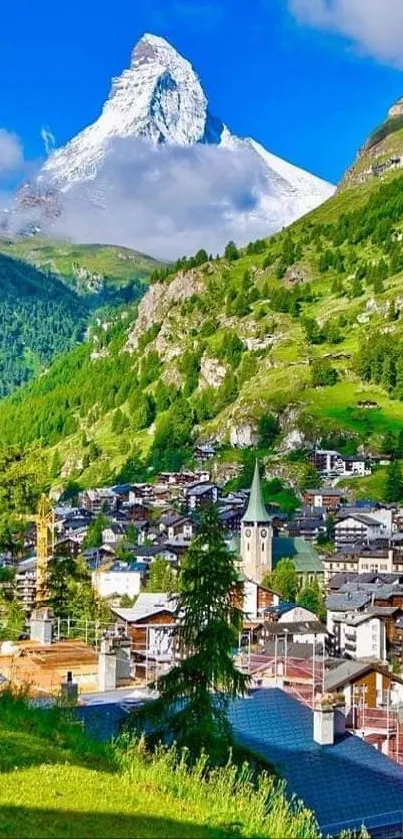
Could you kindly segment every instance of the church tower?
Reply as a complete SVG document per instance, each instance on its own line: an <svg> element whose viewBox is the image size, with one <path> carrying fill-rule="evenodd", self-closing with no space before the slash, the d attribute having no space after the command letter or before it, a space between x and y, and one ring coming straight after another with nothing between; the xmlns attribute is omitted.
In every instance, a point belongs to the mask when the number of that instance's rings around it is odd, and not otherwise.
<svg viewBox="0 0 403 839"><path fill-rule="evenodd" d="M263 499L258 464L256 460L256 463L248 507L242 519L241 526L241 555L242 571L247 578L259 583L264 575L272 571L272 544L273 534L270 517L267 513Z"/></svg>

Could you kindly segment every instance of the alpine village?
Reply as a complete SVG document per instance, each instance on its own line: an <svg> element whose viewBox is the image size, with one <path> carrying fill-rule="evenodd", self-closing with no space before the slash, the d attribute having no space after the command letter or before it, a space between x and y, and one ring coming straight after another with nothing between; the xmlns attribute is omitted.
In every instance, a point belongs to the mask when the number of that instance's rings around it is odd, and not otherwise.
<svg viewBox="0 0 403 839"><path fill-rule="evenodd" d="M0 223L0 767L0 837L271 837L367 837L397 839L403 836L403 129L403 100L393 105L384 123L367 139L337 188L272 156L254 141L238 139L210 116L201 84L191 65L164 39L148 34L135 46L130 67L116 80L99 120L49 157L38 174L20 186ZM265 172L257 213L268 214L267 236L244 243L230 240L217 256L205 250L171 261L149 256L123 245L79 244L52 232L68 210L62 202L87 176L87 166L104 167L106 129L123 136L130 119L131 133L153 146L210 145L227 155L238 142ZM109 186L94 173L85 198ZM276 222L266 209L270 189L276 201Z"/></svg>

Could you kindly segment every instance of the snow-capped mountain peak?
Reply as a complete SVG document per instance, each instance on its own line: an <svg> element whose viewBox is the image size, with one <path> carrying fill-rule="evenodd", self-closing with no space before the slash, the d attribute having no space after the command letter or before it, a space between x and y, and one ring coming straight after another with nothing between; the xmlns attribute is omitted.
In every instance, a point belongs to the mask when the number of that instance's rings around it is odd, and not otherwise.
<svg viewBox="0 0 403 839"><path fill-rule="evenodd" d="M134 47L129 67L113 80L110 93L97 120L49 156L34 183L20 201L19 208L28 209L36 227L44 229L50 200L53 214L57 203L57 231L82 241L103 241L135 247L166 257L205 246L212 251L233 237L242 244L254 238L275 232L316 207L332 195L334 186L274 155L252 138L238 138L221 121L210 114L207 98L196 71L165 39L146 33ZM157 230L161 239L154 246Z"/></svg>
<svg viewBox="0 0 403 839"><path fill-rule="evenodd" d="M191 64L176 51L165 39L146 33L136 45L132 53L131 64L121 75L113 80L110 94L97 121L79 134L63 148L54 152L43 167L40 177L52 181L59 189L69 189L75 182L95 177L102 163L111 141L117 138L144 138L156 145L164 143L183 146L201 142L218 143L224 130L222 123L209 115L207 99L198 77Z"/></svg>

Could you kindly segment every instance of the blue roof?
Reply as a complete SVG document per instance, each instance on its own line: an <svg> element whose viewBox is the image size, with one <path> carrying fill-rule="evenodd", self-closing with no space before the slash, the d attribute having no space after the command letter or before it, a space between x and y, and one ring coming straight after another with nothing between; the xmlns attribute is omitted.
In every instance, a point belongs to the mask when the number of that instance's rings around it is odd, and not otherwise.
<svg viewBox="0 0 403 839"><path fill-rule="evenodd" d="M267 759L288 783L288 791L304 801L305 805L314 811L322 832L335 835L345 828L359 828L363 823L368 827L403 823L403 769L356 735L348 734L340 737L333 746L319 746L313 739L313 715L310 709L277 688L256 690L249 698L236 700L231 704L230 717L236 741Z"/></svg>
<svg viewBox="0 0 403 839"><path fill-rule="evenodd" d="M399 825L401 830L393 836L401 836L403 832L403 769L356 735L346 734L338 738L333 746L319 746L313 739L313 715L310 709L278 688L254 690L249 697L235 700L231 703L229 714L236 741L266 759L286 781L288 793L302 799L305 805L313 811L324 835L336 836L344 829L358 829L364 824L374 835L378 835L372 828ZM88 734L98 739L105 740L117 735L129 711L125 698L114 697L104 705L101 693L99 702L77 708L76 712L83 723ZM143 700L139 699L134 704L140 706Z"/></svg>

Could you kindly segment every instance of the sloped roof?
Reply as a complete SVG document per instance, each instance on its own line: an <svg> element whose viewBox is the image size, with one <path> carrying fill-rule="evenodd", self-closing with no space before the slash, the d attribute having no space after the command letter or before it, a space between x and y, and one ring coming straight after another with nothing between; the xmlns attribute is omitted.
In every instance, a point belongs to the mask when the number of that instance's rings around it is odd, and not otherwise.
<svg viewBox="0 0 403 839"><path fill-rule="evenodd" d="M281 776L285 778L290 793L303 800L305 805L315 812L322 834L336 836L345 828L360 829L363 823L367 828L395 825L398 821L400 828L403 809L403 769L359 737L349 733L339 737L333 746L321 746L313 740L313 715L310 709L278 688L256 690L248 699L238 699L231 703L229 714L235 741L261 756L277 768Z"/></svg>
<svg viewBox="0 0 403 839"><path fill-rule="evenodd" d="M280 536L274 538L272 546L273 567L283 558L289 558L293 560L298 573L324 573L324 567L313 545L309 543L301 537L294 537Z"/></svg>
<svg viewBox="0 0 403 839"><path fill-rule="evenodd" d="M166 611L172 614L176 613L177 603L177 595L172 595L165 593L140 593L135 604L132 608L113 608L113 612L119 617L129 623L133 623L162 611Z"/></svg>
<svg viewBox="0 0 403 839"><path fill-rule="evenodd" d="M248 523L269 523L271 519L267 511L264 503L259 472L258 462L256 461L249 501L247 509L242 519L243 522Z"/></svg>

